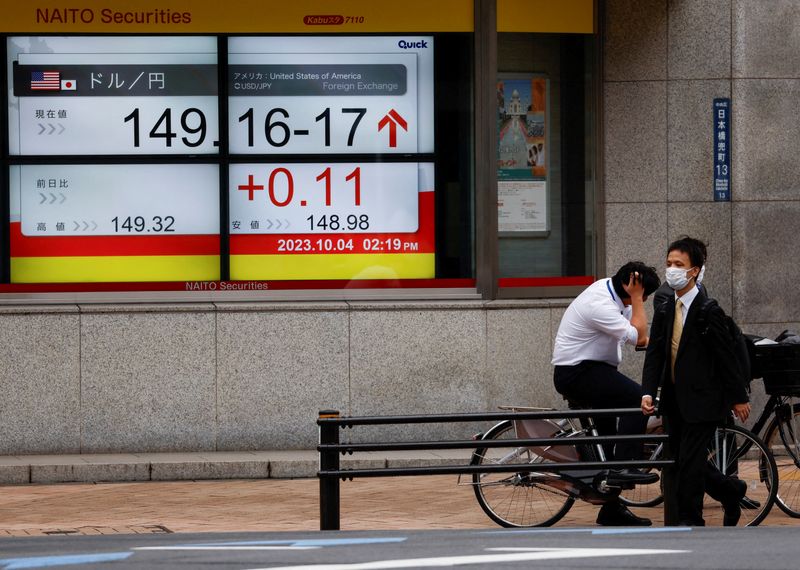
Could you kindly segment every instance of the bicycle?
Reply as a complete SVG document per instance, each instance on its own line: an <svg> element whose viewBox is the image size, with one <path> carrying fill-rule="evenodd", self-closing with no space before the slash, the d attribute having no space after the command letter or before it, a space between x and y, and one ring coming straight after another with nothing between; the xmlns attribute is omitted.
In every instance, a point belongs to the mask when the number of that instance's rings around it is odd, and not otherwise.
<svg viewBox="0 0 800 570"><path fill-rule="evenodd" d="M750 431L758 436L762 435L766 449L772 454L778 473L775 502L780 509L790 517L800 518L800 403L793 402L793 398L800 396L800 345L756 345L754 362L759 376L763 376L765 391L769 397ZM659 486L638 486L634 489L623 492L621 499L627 506L650 507L659 505L664 500ZM645 456L655 459L660 458L663 445L650 445ZM660 422L652 418L648 425L648 433L662 433ZM743 511L755 508L751 501L744 500L742 504Z"/></svg>
<svg viewBox="0 0 800 570"><path fill-rule="evenodd" d="M598 434L590 417L583 427L575 420L565 418L557 420L503 420L481 435L479 440L510 439L508 447L477 447L471 458L471 465L524 463L541 465L541 470L515 473L477 473L472 475L472 484L479 505L492 520L504 527L532 527L551 526L563 518L578 500L598 505L618 497L624 489L607 485L602 471L580 470L560 473L546 470L549 463L606 460L602 444L535 447L517 446L513 440L524 438L571 438ZM768 515L776 496L778 474L774 459L759 438L747 430L736 426L719 427L709 450L709 459L723 474L737 476L748 483L748 495L758 501L758 508L743 511L739 526L756 526ZM709 524L721 524L723 511L718 502L705 504L704 516ZM543 408L515 407L500 407L512 411L537 411Z"/></svg>

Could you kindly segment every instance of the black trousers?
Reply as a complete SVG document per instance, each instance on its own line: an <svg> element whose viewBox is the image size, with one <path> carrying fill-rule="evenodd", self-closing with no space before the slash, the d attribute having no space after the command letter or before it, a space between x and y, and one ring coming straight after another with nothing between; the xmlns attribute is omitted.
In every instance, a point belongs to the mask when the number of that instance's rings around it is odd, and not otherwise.
<svg viewBox="0 0 800 570"><path fill-rule="evenodd" d="M708 461L708 449L719 422L690 423L685 421L679 412L664 416L665 427L669 436L670 451L677 464L677 472L675 490L679 524L694 526L704 526L705 522L702 515L704 494L708 493L713 499L722 502L734 492L731 478L723 474Z"/></svg>
<svg viewBox="0 0 800 570"><path fill-rule="evenodd" d="M641 404L642 390L639 384L618 371L616 367L603 362L584 361L574 366L556 366L554 372L554 384L557 391L568 399L586 407L595 408L638 408ZM596 418L595 423L601 435L641 435L645 433L648 417L640 414L635 416L620 417L618 426L615 418ZM643 443L626 443L616 445L613 454L615 460L630 460L642 458Z"/></svg>

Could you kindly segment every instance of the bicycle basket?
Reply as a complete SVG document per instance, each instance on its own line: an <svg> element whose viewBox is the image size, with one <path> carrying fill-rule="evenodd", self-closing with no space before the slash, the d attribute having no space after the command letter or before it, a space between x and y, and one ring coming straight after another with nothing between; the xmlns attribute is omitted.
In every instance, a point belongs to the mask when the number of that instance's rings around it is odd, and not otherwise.
<svg viewBox="0 0 800 570"><path fill-rule="evenodd" d="M770 345L756 345L754 355L760 370L763 374L763 379L766 393L772 395L795 396L800 397L800 345L790 344L774 344Z"/></svg>

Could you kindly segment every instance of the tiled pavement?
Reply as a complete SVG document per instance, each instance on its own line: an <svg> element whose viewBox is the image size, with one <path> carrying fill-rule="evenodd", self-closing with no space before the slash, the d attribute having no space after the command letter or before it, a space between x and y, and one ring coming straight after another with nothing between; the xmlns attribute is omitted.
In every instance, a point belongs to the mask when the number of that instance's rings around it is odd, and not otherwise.
<svg viewBox="0 0 800 570"><path fill-rule="evenodd" d="M272 531L318 530L319 526L319 481L313 478L293 479L256 478L246 479L157 481L151 479L145 481L102 483L7 484L0 486L0 536L176 532ZM341 483L341 526L342 530L478 528L497 528L478 507L470 485L458 485L457 476L431 476L358 479ZM597 507L577 502L558 527L593 526ZM795 525L800 523L775 508L762 525ZM638 514L652 518L656 525L663 524L662 508L636 509ZM198 471L196 466L186 468L188 473Z"/></svg>

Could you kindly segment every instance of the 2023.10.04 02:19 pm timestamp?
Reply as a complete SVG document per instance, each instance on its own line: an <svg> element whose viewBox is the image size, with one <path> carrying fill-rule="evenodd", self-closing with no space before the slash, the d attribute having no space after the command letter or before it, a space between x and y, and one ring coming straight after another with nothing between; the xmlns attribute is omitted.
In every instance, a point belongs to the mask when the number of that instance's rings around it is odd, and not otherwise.
<svg viewBox="0 0 800 570"><path fill-rule="evenodd" d="M363 239L345 238L281 238L277 240L277 252L317 253L340 252L356 253L369 252L385 253L406 252L415 252L419 250L419 244L415 241L408 241L395 237L389 238L372 237Z"/></svg>

